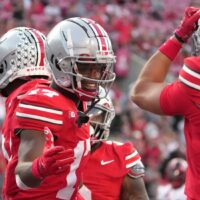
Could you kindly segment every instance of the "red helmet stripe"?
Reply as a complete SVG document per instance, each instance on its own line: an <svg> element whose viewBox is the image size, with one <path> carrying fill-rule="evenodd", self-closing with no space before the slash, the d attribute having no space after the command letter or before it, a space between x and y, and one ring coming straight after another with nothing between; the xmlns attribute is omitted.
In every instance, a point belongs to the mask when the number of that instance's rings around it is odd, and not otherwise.
<svg viewBox="0 0 200 200"><path fill-rule="evenodd" d="M32 29L31 30L31 31L36 41L37 41L36 44L38 48L38 60L37 65L40 66L44 66L44 55L45 57L44 48L44 41L42 37L36 30Z"/></svg>
<svg viewBox="0 0 200 200"><path fill-rule="evenodd" d="M94 32L97 37L98 43L99 41L100 51L108 51L108 42L106 41L106 37L104 36L108 36L107 35L103 28L98 24L94 21L89 19L82 18L83 20L87 22Z"/></svg>
<svg viewBox="0 0 200 200"><path fill-rule="evenodd" d="M105 36L102 31L97 24L93 23L89 25L94 29L95 33L97 33L98 38L100 45L100 50L107 51L108 49L107 43L104 36Z"/></svg>

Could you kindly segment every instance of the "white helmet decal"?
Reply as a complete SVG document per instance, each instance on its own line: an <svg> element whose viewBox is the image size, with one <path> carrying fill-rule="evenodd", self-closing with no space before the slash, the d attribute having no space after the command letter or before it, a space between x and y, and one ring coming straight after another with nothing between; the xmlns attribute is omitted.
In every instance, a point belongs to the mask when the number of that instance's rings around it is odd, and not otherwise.
<svg viewBox="0 0 200 200"><path fill-rule="evenodd" d="M0 40L0 51L2 52L0 56L0 88L2 89L6 87L9 83L18 78L24 78L30 76L43 76L50 77L49 71L45 68L44 61L44 48L45 36L37 30L30 28L23 27L20 27L12 29L2 36Z"/></svg>

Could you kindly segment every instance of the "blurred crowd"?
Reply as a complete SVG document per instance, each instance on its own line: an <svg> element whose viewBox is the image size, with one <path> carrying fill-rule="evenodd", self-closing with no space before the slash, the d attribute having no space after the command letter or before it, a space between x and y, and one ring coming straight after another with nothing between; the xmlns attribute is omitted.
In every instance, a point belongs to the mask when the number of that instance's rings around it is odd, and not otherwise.
<svg viewBox="0 0 200 200"><path fill-rule="evenodd" d="M92 18L102 25L108 32L112 41L117 56L116 73L118 78L112 89L111 94L116 111L116 116L112 123L111 134L111 138L121 141L132 141L141 156L146 168L146 172L145 181L150 198L155 200L157 188L161 184L165 184L165 168L167 163L171 158L178 157L185 158L185 143L183 135L183 121L181 117L160 117L146 112L140 109L129 100L127 92L118 87L118 81L124 81L128 75L131 67L131 56L135 54L145 60L150 57L159 46L163 43L167 36L170 36L179 21L185 7L191 5L200 6L199 0L183 0L175 5L173 0L165 0L161 1L157 0L66 0L22 0L18 1L14 0L0 0L0 36L10 29L17 26L27 26L35 28L41 31L45 34L59 21L66 18L77 16ZM174 62L171 72L171 79L175 78L182 62L183 58L191 54L190 45L185 45L183 49ZM2 123L5 112L2 99L0 99L0 123ZM3 161L0 165L0 172L3 172Z"/></svg>

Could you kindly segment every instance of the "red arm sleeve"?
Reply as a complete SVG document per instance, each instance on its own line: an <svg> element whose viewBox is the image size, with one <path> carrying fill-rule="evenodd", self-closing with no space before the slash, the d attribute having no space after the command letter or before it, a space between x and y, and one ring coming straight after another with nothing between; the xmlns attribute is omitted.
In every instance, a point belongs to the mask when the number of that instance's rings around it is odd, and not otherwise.
<svg viewBox="0 0 200 200"><path fill-rule="evenodd" d="M186 115L189 107L190 107L191 101L190 101L188 96L184 90L184 88L181 82L177 81L173 83L166 86L162 92L160 98L160 105L165 114L170 115Z"/></svg>

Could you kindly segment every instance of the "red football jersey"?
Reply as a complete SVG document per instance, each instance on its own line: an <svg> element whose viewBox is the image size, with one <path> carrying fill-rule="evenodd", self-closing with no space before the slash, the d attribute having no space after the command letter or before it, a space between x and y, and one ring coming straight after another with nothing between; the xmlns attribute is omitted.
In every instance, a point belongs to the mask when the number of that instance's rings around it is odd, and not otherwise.
<svg viewBox="0 0 200 200"><path fill-rule="evenodd" d="M90 149L89 123L85 123L79 128L76 122L78 117L78 112L76 104L69 98L67 98L55 90L43 84L41 84L34 87L19 97L13 113L7 121L7 126L9 122L9 133L12 139L10 145L11 157L9 157L4 185L4 192L9 198L17 200L30 199L37 200L35 199L46 200L65 199L70 200L75 198L81 179L81 175L82 169L88 159L88 153ZM48 127L54 135L55 137L54 145L61 145L67 148L74 149L74 155L75 159L69 170L59 176L53 175L46 178L44 180L40 186L36 188L30 188L26 191L25 188L18 188L14 172L18 159L19 136L17 134L16 130L21 129L44 131L44 127ZM86 108L85 102L82 107Z"/></svg>
<svg viewBox="0 0 200 200"><path fill-rule="evenodd" d="M185 120L184 128L184 132L186 140L186 151L187 156L188 168L186 178L186 187L185 191L188 196L193 199L199 199L200 195L200 164L200 136L199 132L200 126L200 107L198 103L200 96L200 91L192 89L182 83L182 82L178 81L177 82L167 85L162 92L160 98L160 105L165 114L172 115L180 115L184 116L184 122ZM192 65L196 62L192 62L194 58L190 58L185 60L186 65Z"/></svg>
<svg viewBox="0 0 200 200"><path fill-rule="evenodd" d="M49 81L41 79L35 79L31 81L30 81L25 84L22 85L11 93L7 98L5 104L6 110L6 114L4 122L2 129L2 148L5 159L8 161L11 156L11 149L10 149L12 145L11 138L10 127L11 119L18 102L18 98L32 88L34 88L36 85L43 84L49 85Z"/></svg>
<svg viewBox="0 0 200 200"><path fill-rule="evenodd" d="M118 142L104 141L94 152L90 154L90 158L85 167L83 173L83 183L87 188L87 194L85 195L85 191L79 192L88 200L90 199L95 200L119 200L120 198L121 187L124 176L128 174L130 170L130 168L134 166L137 162L140 162L141 158L137 151L131 143L127 142L123 144Z"/></svg>

